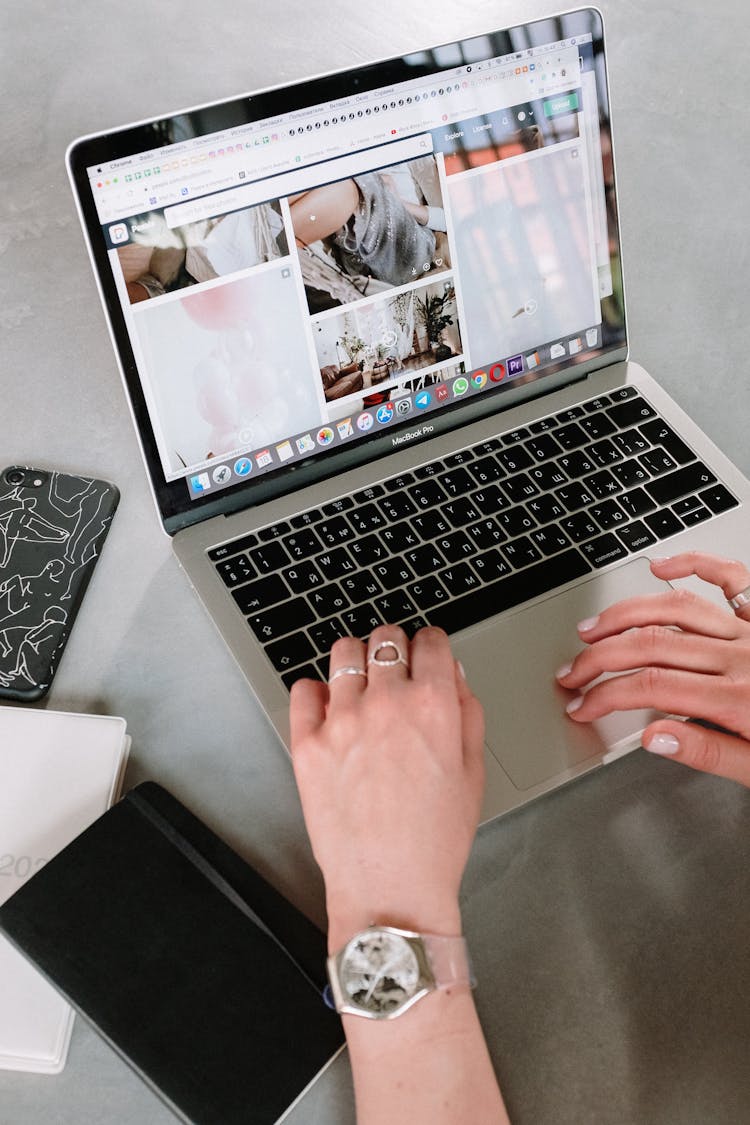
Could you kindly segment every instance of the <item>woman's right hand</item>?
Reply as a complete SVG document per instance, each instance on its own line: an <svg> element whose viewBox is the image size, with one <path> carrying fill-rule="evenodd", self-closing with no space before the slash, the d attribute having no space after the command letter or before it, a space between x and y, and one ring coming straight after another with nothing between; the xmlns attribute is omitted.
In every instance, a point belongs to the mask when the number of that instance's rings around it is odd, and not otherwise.
<svg viewBox="0 0 750 1125"><path fill-rule="evenodd" d="M579 693L605 673L618 673L575 696L568 705L568 713L575 722L588 722L614 711L650 708L711 722L733 733L717 732L697 724L667 718L653 722L643 731L643 747L697 769L726 777L750 787L750 603L731 612L685 590L674 589L662 594L627 599L606 609L597 618L578 624L579 634L587 646L575 659L571 667L558 673L560 685ZM651 561L652 572L665 581L694 575L721 588L727 599L750 587L750 573L744 564L694 552Z"/></svg>

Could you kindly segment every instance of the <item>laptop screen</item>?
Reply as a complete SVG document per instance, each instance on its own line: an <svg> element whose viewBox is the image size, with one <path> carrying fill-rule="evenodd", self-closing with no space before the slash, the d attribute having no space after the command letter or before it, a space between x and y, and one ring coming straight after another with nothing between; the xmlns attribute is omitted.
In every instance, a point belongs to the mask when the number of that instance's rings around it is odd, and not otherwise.
<svg viewBox="0 0 750 1125"><path fill-rule="evenodd" d="M601 19L589 9L165 118L76 142L68 161L157 499L168 530L297 487L560 385L624 354L625 334Z"/></svg>

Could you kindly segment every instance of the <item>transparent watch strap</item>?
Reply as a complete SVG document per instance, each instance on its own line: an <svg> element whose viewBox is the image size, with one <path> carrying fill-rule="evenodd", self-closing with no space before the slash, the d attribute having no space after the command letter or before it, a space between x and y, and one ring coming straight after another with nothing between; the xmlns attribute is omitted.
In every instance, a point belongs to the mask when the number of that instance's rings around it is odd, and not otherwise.
<svg viewBox="0 0 750 1125"><path fill-rule="evenodd" d="M444 936L429 934L421 934L438 989L445 989L459 985L466 985L471 988L477 986L465 938L461 936Z"/></svg>

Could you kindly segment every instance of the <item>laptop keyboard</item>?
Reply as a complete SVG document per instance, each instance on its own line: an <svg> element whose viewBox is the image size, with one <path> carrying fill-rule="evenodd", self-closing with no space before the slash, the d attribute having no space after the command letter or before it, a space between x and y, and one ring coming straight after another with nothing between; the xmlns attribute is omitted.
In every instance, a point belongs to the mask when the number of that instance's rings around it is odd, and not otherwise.
<svg viewBox="0 0 750 1125"><path fill-rule="evenodd" d="M287 688L299 677L327 678L329 648L340 635L367 636L379 623L399 623L409 636L428 623L453 633L637 552L736 505L738 501L634 388L625 387L470 447L210 550L209 557Z"/></svg>

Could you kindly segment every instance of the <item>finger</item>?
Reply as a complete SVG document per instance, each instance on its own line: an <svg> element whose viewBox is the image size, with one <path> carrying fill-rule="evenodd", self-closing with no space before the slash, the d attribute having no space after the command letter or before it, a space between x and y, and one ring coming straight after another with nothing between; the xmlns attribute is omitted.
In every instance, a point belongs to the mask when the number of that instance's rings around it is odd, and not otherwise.
<svg viewBox="0 0 750 1125"><path fill-rule="evenodd" d="M566 708L568 715L576 721L587 722L612 712L651 708L670 713L708 720L729 729L744 733L748 722L745 683L733 683L725 678L671 669L646 668L639 671L610 678L594 685L585 694L570 701Z"/></svg>
<svg viewBox="0 0 750 1125"><path fill-rule="evenodd" d="M369 637L367 648L367 669L369 682L375 684L404 682L409 677L410 663L410 648L407 636L400 627L392 625L383 625L376 628Z"/></svg>
<svg viewBox="0 0 750 1125"><path fill-rule="evenodd" d="M698 634L726 639L734 639L740 635L742 628L734 614L730 613L686 589L678 589L659 594L647 595L624 600L609 607L596 617L579 622L577 627L581 639L587 643L637 627L649 625L669 625Z"/></svg>
<svg viewBox="0 0 750 1125"><path fill-rule="evenodd" d="M331 702L345 703L362 695L367 683L367 675L365 646L359 639L352 637L344 637L337 640L332 647L330 653L328 686Z"/></svg>
<svg viewBox="0 0 750 1125"><path fill-rule="evenodd" d="M574 689L582 687L604 673L639 669L643 666L669 667L715 674L725 672L732 649L724 640L688 633L668 627L652 625L604 638L595 642L578 654L572 665L561 668L557 673L558 682L565 688Z"/></svg>
<svg viewBox="0 0 750 1125"><path fill-rule="evenodd" d="M750 586L750 572L744 563L694 551L651 561L652 571L658 576L665 579L686 577L694 575L707 582L720 587L726 598L730 599ZM750 605L734 612L743 613L746 617L750 611Z"/></svg>
<svg viewBox="0 0 750 1125"><path fill-rule="evenodd" d="M452 688L455 683L455 662L451 651L449 639L443 630L435 627L426 627L419 630L414 636L411 647L411 673L413 679L444 683Z"/></svg>
<svg viewBox="0 0 750 1125"><path fill-rule="evenodd" d="M463 667L457 660L455 666L455 678L462 718L464 761L470 772L484 776L484 743L485 729L484 712L481 704L468 685Z"/></svg>
<svg viewBox="0 0 750 1125"><path fill-rule="evenodd" d="M316 732L325 720L328 691L327 686L319 681L300 679L292 685L290 699L290 735L291 751L294 756L295 751L308 736Z"/></svg>
<svg viewBox="0 0 750 1125"><path fill-rule="evenodd" d="M694 769L728 778L750 787L750 743L731 735L711 730L696 724L665 720L651 724L644 732L642 743L648 751L680 762Z"/></svg>

